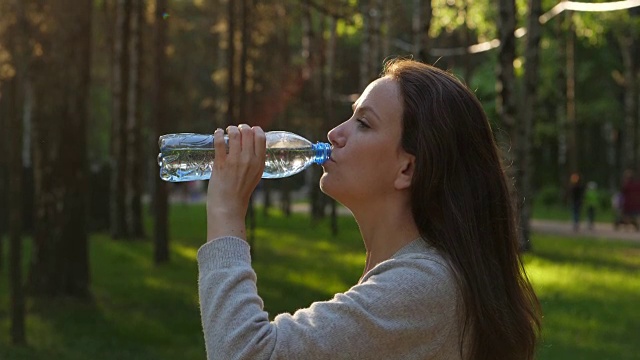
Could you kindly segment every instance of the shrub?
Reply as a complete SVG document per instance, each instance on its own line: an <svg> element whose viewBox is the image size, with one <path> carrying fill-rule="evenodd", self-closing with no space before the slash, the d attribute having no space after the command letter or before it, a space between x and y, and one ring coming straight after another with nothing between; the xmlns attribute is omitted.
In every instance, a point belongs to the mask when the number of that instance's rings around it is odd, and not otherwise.
<svg viewBox="0 0 640 360"><path fill-rule="evenodd" d="M558 205L562 203L563 197L561 189L554 185L546 185L540 189L537 193L538 202L544 206L551 206Z"/></svg>

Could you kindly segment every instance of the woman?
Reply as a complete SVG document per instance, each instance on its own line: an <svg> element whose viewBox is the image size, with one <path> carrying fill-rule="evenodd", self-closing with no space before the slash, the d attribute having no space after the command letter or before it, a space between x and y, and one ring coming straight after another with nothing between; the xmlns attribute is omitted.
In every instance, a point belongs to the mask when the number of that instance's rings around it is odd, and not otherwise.
<svg viewBox="0 0 640 360"><path fill-rule="evenodd" d="M320 185L323 191L350 209L358 223L367 253L364 273L357 285L331 299L290 314L280 314L270 323L256 291L256 277L250 265L249 249L245 240L244 217L250 195L261 177L265 154L264 132L259 128L229 127L229 155L217 156L208 191L207 216L209 242L198 251L200 299L208 358L295 359L532 359L540 324L538 303L519 259L514 218L504 174L488 121L478 100L456 78L439 69L410 60L397 60L387 63L382 77L371 83L355 103L353 116L327 134L332 146L331 159L325 163ZM223 130L214 132L216 154L224 154Z"/></svg>

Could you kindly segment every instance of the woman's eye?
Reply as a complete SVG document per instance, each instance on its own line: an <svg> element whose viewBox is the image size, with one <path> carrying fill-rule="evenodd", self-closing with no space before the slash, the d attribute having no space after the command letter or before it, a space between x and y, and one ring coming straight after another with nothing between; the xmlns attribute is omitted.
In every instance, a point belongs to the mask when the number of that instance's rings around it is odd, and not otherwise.
<svg viewBox="0 0 640 360"><path fill-rule="evenodd" d="M356 120L358 124L358 127L365 128L370 128L366 122L361 118L360 118L356 119Z"/></svg>

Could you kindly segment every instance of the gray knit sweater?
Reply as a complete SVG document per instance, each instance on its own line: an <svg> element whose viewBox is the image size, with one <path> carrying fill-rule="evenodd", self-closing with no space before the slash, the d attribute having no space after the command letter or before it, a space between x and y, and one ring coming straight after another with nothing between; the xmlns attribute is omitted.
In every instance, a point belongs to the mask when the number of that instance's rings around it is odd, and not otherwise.
<svg viewBox="0 0 640 360"><path fill-rule="evenodd" d="M208 359L448 359L460 359L458 291L450 269L443 258L423 240L419 239L407 245L388 260L379 264L365 274L357 284L344 293L336 294L331 300L313 303L309 308L299 310L292 314L279 314L272 322L263 308L263 301L257 294L256 275L252 268L248 244L240 238L223 237L203 245L198 252L200 307Z"/></svg>

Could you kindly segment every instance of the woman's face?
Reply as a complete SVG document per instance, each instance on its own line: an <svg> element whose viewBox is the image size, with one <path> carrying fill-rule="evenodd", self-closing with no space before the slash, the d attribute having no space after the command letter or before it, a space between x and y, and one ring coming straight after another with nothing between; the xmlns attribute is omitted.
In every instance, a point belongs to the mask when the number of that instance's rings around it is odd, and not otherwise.
<svg viewBox="0 0 640 360"><path fill-rule="evenodd" d="M412 167L413 157L402 149L401 144L403 107L398 83L393 78L385 77L372 82L353 105L354 112L352 117L333 129L327 134L332 147L331 158L323 165L324 173L320 181L322 191L348 207L384 197L387 193L398 190L404 186L398 177L407 166Z"/></svg>

